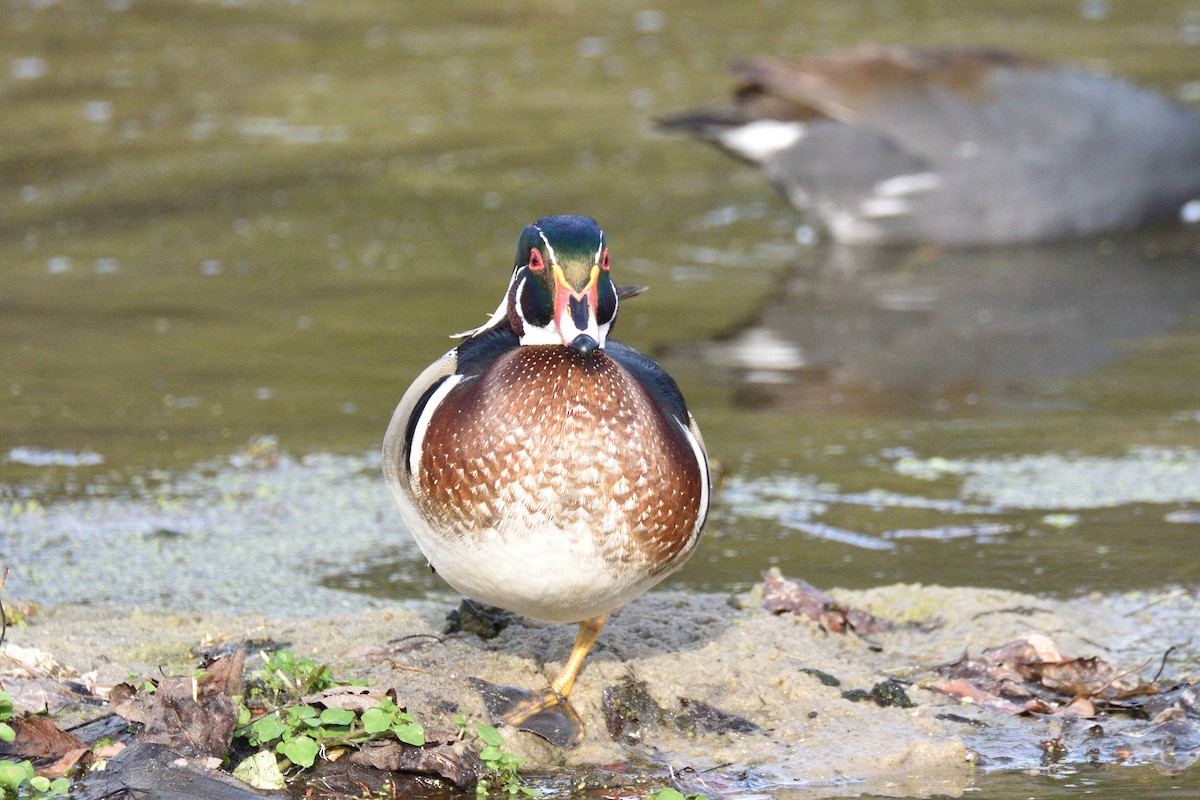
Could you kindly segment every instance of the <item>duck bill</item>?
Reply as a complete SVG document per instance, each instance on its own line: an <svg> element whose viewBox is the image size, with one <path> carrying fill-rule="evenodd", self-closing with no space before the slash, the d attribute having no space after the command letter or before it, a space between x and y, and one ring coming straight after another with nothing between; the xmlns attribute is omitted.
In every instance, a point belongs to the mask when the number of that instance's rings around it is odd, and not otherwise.
<svg viewBox="0 0 1200 800"><path fill-rule="evenodd" d="M588 282L582 289L577 290L568 284L560 268L555 264L554 271L556 286L554 308L555 323L563 342L582 356L589 357L602 345L597 317L599 267L592 267Z"/></svg>

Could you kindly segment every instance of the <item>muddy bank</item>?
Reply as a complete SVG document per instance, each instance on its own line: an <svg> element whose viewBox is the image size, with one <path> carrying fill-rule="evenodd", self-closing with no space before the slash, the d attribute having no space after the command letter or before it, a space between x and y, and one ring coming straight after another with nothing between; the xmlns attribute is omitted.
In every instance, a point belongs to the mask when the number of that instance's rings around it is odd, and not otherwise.
<svg viewBox="0 0 1200 800"><path fill-rule="evenodd" d="M1036 766L1045 759L1045 740L1063 741L1065 761L1162 762L1170 757L1143 720L1106 721L1108 741L1092 742L1088 752L1074 744L1091 723L1054 716L1010 717L926 690L935 666L1036 630L1050 636L1064 654L1101 657L1126 670L1147 663L1151 679L1168 647L1179 644L1164 669L1164 679L1197 673L1200 601L1182 592L1152 597L1093 597L1061 602L996 590L899 585L835 594L839 600L904 625L864 637L828 633L807 618L773 615L760 608L754 593L737 597L654 592L616 614L587 662L571 699L587 726L587 737L577 749L559 750L530 734L507 732L507 748L526 760L526 774L630 761L649 772L696 769L696 790L715 796L730 788L765 788L788 796L961 794L983 769ZM487 711L468 678L541 690L561 665L573 641L573 627L516 620L490 640L468 633L444 634L447 604L409 603L345 616L310 619L225 613L161 614L144 609L64 605L43 611L29 627L10 630L7 646L35 647L52 653L67 674L83 676L85 683L114 684L134 674L187 673L196 664L196 653L244 641L285 643L297 652L327 663L338 676L396 688L410 711L429 725L449 725L456 712L484 721ZM604 721L604 690L633 680L643 681L656 705L678 712L682 698L706 704L751 723L757 729L719 733L654 726L635 742L616 743ZM849 701L843 692L870 688L888 679L898 679L914 705L908 708ZM98 713L95 708L66 708L59 718ZM1148 746L1132 751L1127 743L1134 737ZM813 670L838 679L835 687Z"/></svg>

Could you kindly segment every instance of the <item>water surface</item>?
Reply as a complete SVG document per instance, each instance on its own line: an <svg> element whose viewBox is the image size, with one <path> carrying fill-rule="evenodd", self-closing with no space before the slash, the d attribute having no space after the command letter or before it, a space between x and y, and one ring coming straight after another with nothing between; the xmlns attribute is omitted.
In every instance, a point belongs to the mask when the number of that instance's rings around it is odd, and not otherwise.
<svg viewBox="0 0 1200 800"><path fill-rule="evenodd" d="M1200 316L1200 231L1177 226L1084 242L961 253L923 248L869 251L825 245L755 172L696 143L655 133L652 118L722 97L728 61L749 54L801 54L867 42L976 43L1018 48L1127 76L1187 103L1200 96L1200 8L1193 2L839 2L738 4L534 2L530 3L10 2L0 8L0 506L11 589L43 600L144 601L188 607L255 607L267 594L241 590L268 575L279 607L299 612L386 598L448 596L400 532L372 460L394 405L416 372L451 345L447 335L479 324L501 298L520 226L545 213L589 213L607 228L617 279L652 289L623 307L616 336L660 358L679 380L719 467L715 511L702 547L674 584L710 591L743 590L770 564L823 585L864 586L896 581L994 586L1050 594L1153 590L1200 581Z"/></svg>

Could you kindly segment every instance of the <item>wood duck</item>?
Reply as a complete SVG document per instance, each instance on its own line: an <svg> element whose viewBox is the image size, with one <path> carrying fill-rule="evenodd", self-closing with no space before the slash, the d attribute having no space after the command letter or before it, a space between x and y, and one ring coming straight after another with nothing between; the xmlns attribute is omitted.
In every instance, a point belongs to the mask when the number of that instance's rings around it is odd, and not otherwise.
<svg viewBox="0 0 1200 800"><path fill-rule="evenodd" d="M1130 228L1170 216L1200 194L1200 113L1126 81L999 50L895 47L859 49L791 62L761 57L734 65L737 84L733 103L661 119L662 127L686 131L760 167L769 179L798 209L812 212L838 241L854 244L933 243L968 246L1054 239Z"/></svg>
<svg viewBox="0 0 1200 800"><path fill-rule="evenodd" d="M598 636L609 612L636 598L680 567L694 551L706 519L710 491L706 452L701 435L675 382L659 364L632 348L608 338L624 288L613 283L604 232L594 220L580 216L549 216L523 228L506 296L488 320L420 374L399 403L384 440L383 473L403 519L429 563L452 587L472 599L544 621L579 623L579 634L569 659L545 696L519 704L502 718L514 726L553 706L564 706L586 654ZM582 738L582 724L570 738Z"/></svg>

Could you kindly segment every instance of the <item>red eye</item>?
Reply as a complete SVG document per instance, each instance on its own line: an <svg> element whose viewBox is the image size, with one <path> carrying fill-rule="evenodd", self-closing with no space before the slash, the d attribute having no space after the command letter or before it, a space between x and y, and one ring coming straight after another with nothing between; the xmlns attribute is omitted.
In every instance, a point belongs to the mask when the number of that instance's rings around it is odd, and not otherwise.
<svg viewBox="0 0 1200 800"><path fill-rule="evenodd" d="M609 271L609 257L608 250L609 249L605 248L602 253L601 262L601 269L606 272Z"/></svg>
<svg viewBox="0 0 1200 800"><path fill-rule="evenodd" d="M536 248L530 251L529 269L536 272L544 269L545 265L540 253Z"/></svg>

